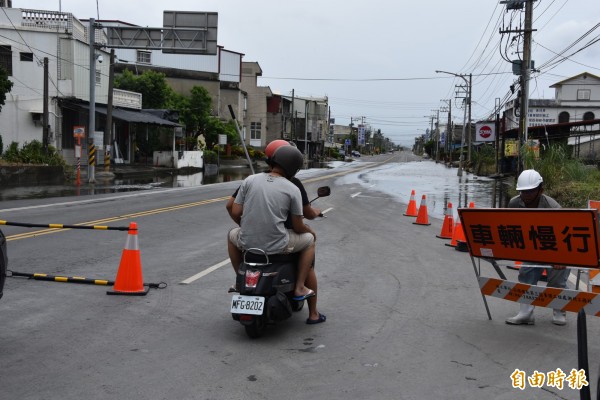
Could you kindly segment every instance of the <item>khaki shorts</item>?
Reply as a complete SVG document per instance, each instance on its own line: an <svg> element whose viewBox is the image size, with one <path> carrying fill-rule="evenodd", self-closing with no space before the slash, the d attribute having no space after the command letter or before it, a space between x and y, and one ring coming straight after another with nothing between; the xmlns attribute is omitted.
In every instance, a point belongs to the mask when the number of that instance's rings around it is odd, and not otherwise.
<svg viewBox="0 0 600 400"><path fill-rule="evenodd" d="M298 234L292 230L288 230L289 236L289 240L288 244L286 248L283 252L283 254L300 252L314 244L314 236L310 233L306 233ZM230 242L236 246L240 250L245 250L239 241L239 237L241 229L237 227L229 231L228 237Z"/></svg>

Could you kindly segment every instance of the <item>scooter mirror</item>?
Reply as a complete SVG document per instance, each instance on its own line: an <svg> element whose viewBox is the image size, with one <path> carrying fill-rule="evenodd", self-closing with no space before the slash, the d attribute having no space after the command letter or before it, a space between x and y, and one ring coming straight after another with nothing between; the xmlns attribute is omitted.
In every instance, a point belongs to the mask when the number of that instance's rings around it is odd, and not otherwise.
<svg viewBox="0 0 600 400"><path fill-rule="evenodd" d="M330 195L331 191L330 187L328 186L318 187L317 193L318 197L326 197Z"/></svg>

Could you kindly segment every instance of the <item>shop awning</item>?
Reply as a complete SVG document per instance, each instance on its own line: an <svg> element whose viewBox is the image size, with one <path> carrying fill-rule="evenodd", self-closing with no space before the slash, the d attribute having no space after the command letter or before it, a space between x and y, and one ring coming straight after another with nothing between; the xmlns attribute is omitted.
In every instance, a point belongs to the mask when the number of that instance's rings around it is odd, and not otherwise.
<svg viewBox="0 0 600 400"><path fill-rule="evenodd" d="M112 114L112 118L133 123L139 123L173 127L181 127L182 125L159 117L155 115L141 111L135 111L118 108L113 108ZM96 105L95 110L98 113L105 115L107 114L107 106ZM89 110L89 105L85 104L78 104L78 106Z"/></svg>

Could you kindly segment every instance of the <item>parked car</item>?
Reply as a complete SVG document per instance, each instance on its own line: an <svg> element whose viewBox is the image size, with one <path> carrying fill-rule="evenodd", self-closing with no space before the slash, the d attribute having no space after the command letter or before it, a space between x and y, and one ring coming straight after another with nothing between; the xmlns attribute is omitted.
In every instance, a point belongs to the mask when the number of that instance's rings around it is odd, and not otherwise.
<svg viewBox="0 0 600 400"><path fill-rule="evenodd" d="M361 157L361 156L360 152L359 152L355 150L354 150L351 152L352 156L357 157Z"/></svg>
<svg viewBox="0 0 600 400"><path fill-rule="evenodd" d="M7 264L8 264L6 248L6 240L4 234L0 229L0 298L2 298L4 285L6 276Z"/></svg>

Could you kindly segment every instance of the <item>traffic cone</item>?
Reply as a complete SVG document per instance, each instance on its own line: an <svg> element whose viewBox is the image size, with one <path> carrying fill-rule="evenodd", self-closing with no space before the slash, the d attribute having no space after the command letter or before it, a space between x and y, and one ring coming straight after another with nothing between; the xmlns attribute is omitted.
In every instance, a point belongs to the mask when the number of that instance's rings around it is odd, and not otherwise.
<svg viewBox="0 0 600 400"><path fill-rule="evenodd" d="M462 224L460 220L458 220L454 226L453 232L452 239L450 244L445 244L446 246L455 247L456 247L458 243L457 244L458 241L465 242L466 244L466 240L462 226Z"/></svg>
<svg viewBox="0 0 600 400"><path fill-rule="evenodd" d="M415 222L413 222L413 224L424 225L431 225L428 221L428 214L426 200L426 195L422 195L422 198L420 206L418 212L417 218Z"/></svg>
<svg viewBox="0 0 600 400"><path fill-rule="evenodd" d="M131 222L129 226L128 236L123 250L118 272L114 283L113 290L107 292L108 295L126 295L143 296L148 293L149 288L144 286L142 272L141 260L138 239L137 223Z"/></svg>
<svg viewBox="0 0 600 400"><path fill-rule="evenodd" d="M440 234L435 236L444 239L451 239L452 237L454 224L453 219L452 203L448 202L444 220Z"/></svg>
<svg viewBox="0 0 600 400"><path fill-rule="evenodd" d="M402 215L406 216L415 217L418 215L417 212L415 196L415 191L414 188L411 192L410 200L408 204L407 208L404 214Z"/></svg>
<svg viewBox="0 0 600 400"><path fill-rule="evenodd" d="M469 204L469 207L467 208L475 208L475 205L473 201L472 200Z"/></svg>
<svg viewBox="0 0 600 400"><path fill-rule="evenodd" d="M505 266L509 269L515 270L519 270L520 269L522 265L522 261L513 261L515 262L511 265L509 265Z"/></svg>

